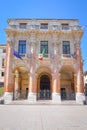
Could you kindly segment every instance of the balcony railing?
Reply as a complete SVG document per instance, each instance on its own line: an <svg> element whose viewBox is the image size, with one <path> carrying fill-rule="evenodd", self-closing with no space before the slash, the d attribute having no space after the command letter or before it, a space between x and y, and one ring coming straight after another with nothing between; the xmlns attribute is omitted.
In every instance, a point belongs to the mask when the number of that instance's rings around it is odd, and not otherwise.
<svg viewBox="0 0 87 130"><path fill-rule="evenodd" d="M51 30L52 31L72 31L70 30L75 31L83 30L83 27L81 26L69 26L66 28L61 27L63 26L55 25L52 25L48 26L48 28L43 30L47 31ZM40 25L26 25L26 28L20 28L20 26L18 25L11 25L7 28L14 29L27 30L42 30L44 29L40 29Z"/></svg>
<svg viewBox="0 0 87 130"><path fill-rule="evenodd" d="M71 58L71 54L62 54L62 58Z"/></svg>
<svg viewBox="0 0 87 130"><path fill-rule="evenodd" d="M39 55L38 53L38 58L50 58L50 54L44 54L44 55L40 53Z"/></svg>

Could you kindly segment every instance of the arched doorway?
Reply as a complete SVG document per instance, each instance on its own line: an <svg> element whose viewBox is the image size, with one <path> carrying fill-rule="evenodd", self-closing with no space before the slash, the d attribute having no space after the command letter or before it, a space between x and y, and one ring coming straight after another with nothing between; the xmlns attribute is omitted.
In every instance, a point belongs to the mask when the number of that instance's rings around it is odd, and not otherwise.
<svg viewBox="0 0 87 130"><path fill-rule="evenodd" d="M27 99L28 97L28 82L29 84L28 76L28 72L26 68L21 66L20 67L16 67L14 70L14 85L13 98L15 100L23 99Z"/></svg>
<svg viewBox="0 0 87 130"><path fill-rule="evenodd" d="M61 69L60 74L61 72L61 77L60 81L61 79L61 84L60 88L61 92L61 99L64 100L75 100L75 91L76 93L75 86L75 75L74 77L75 73L74 68L73 68L69 66L63 66Z"/></svg>
<svg viewBox="0 0 87 130"><path fill-rule="evenodd" d="M39 89L40 88L37 98L40 100L50 100L51 98L51 88L50 77L48 75L44 74L45 75L41 75L40 78L39 85L40 85Z"/></svg>

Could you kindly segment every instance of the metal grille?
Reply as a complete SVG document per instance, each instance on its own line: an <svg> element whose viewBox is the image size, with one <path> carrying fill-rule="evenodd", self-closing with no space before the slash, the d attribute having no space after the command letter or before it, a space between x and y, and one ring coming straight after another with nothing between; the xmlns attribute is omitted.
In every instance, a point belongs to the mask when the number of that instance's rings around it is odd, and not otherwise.
<svg viewBox="0 0 87 130"><path fill-rule="evenodd" d="M40 90L40 91L37 96L37 99L44 100L51 100L51 91L49 90Z"/></svg>

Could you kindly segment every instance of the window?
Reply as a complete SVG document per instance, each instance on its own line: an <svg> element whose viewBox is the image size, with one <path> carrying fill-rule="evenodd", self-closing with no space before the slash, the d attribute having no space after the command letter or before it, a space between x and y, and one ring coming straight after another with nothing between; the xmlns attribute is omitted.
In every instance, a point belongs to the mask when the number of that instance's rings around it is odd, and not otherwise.
<svg viewBox="0 0 87 130"><path fill-rule="evenodd" d="M20 23L20 28L22 29L26 29L26 23Z"/></svg>
<svg viewBox="0 0 87 130"><path fill-rule="evenodd" d="M18 52L22 54L25 54L26 52L26 40L20 40L19 43L19 47Z"/></svg>
<svg viewBox="0 0 87 130"><path fill-rule="evenodd" d="M70 42L68 41L63 41L63 54L70 54Z"/></svg>
<svg viewBox="0 0 87 130"><path fill-rule="evenodd" d="M44 54L43 53L45 54L42 56L47 57L48 55L48 41L41 41L40 44L40 53Z"/></svg>
<svg viewBox="0 0 87 130"><path fill-rule="evenodd" d="M6 53L6 49L4 47L3 52L4 53Z"/></svg>
<svg viewBox="0 0 87 130"><path fill-rule="evenodd" d="M0 82L0 87L4 87L4 83L2 82Z"/></svg>
<svg viewBox="0 0 87 130"><path fill-rule="evenodd" d="M2 78L4 76L4 72L2 72L1 74Z"/></svg>
<svg viewBox="0 0 87 130"><path fill-rule="evenodd" d="M69 30L69 25L67 24L62 24L62 30Z"/></svg>
<svg viewBox="0 0 87 130"><path fill-rule="evenodd" d="M48 23L41 23L40 29L48 29Z"/></svg>
<svg viewBox="0 0 87 130"><path fill-rule="evenodd" d="M2 59L2 67L5 67L5 59Z"/></svg>

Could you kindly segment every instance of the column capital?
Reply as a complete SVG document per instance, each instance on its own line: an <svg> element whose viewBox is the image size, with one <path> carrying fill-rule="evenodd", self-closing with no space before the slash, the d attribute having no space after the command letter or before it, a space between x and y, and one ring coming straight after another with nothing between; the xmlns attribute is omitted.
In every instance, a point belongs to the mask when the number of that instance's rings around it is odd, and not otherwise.
<svg viewBox="0 0 87 130"><path fill-rule="evenodd" d="M79 48L80 50L80 42L74 42L74 44L75 48Z"/></svg>

